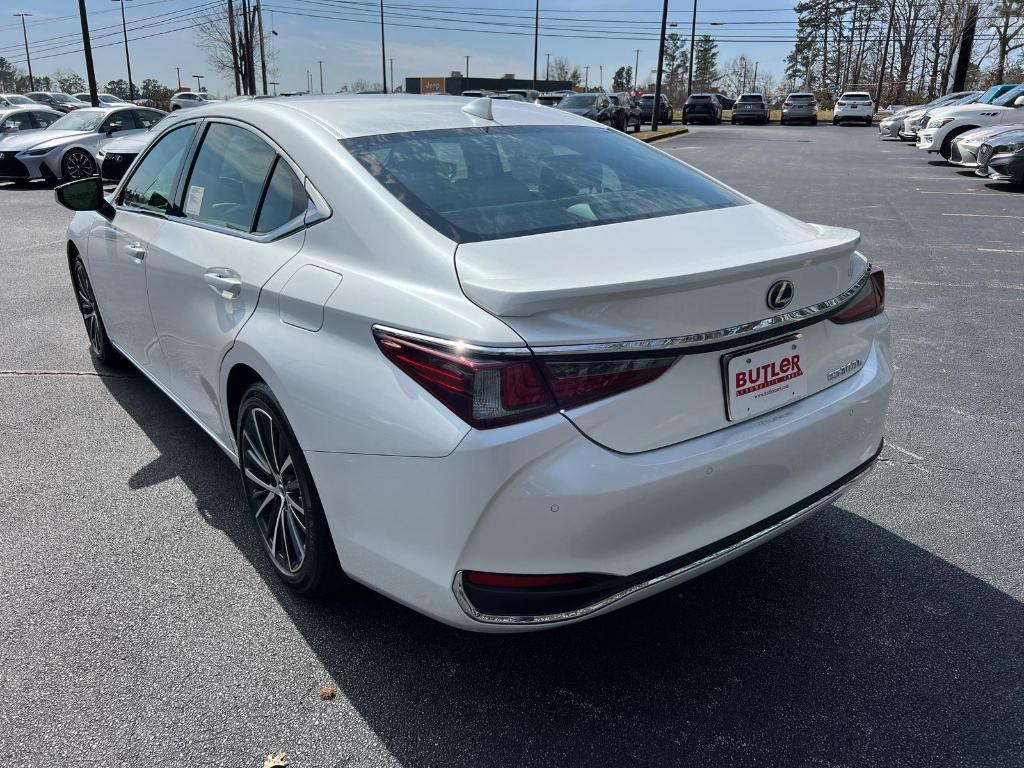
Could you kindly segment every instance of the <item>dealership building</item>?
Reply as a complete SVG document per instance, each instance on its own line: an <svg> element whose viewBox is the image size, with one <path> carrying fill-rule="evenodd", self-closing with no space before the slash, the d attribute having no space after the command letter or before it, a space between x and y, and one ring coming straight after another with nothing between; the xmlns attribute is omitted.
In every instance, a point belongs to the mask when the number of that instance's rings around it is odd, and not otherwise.
<svg viewBox="0 0 1024 768"><path fill-rule="evenodd" d="M439 94L458 95L467 90L489 90L497 92L505 91L511 88L515 89L534 88L534 82L532 78L527 79L519 78L509 75L499 78L464 77L461 73L454 72L449 77L406 77L405 82L405 92L411 94ZM570 81L560 80L545 80L537 79L536 84L537 90L544 92L573 89L573 85Z"/></svg>

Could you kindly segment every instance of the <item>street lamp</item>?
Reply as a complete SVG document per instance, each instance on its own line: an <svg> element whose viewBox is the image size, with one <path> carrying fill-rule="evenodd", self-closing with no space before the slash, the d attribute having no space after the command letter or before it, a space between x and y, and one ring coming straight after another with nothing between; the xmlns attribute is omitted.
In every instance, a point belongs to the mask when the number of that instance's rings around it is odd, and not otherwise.
<svg viewBox="0 0 1024 768"><path fill-rule="evenodd" d="M175 67L177 75L177 77L178 91L182 91L181 90L180 67Z"/></svg>
<svg viewBox="0 0 1024 768"><path fill-rule="evenodd" d="M197 80L197 92L202 92L201 80L206 77L202 75L195 74L191 76Z"/></svg>
<svg viewBox="0 0 1024 768"><path fill-rule="evenodd" d="M13 14L16 17L20 17L22 23L25 49L29 78L30 91L34 91L34 80L32 72L27 33L25 18L34 14L22 12Z"/></svg>
<svg viewBox="0 0 1024 768"><path fill-rule="evenodd" d="M391 92L395 93L394 68L394 64L395 58L389 57L390 70L391 88Z"/></svg>
<svg viewBox="0 0 1024 768"><path fill-rule="evenodd" d="M584 65L585 73L585 81L584 92L588 92L589 82L589 72L590 66L588 65Z"/></svg>
<svg viewBox="0 0 1024 768"><path fill-rule="evenodd" d="M634 72L634 92L638 91L637 90L638 75L639 65L639 54L641 51L641 49L634 49L636 54L636 62Z"/></svg>
<svg viewBox="0 0 1024 768"><path fill-rule="evenodd" d="M273 95L277 97L277 85L280 83L277 81L270 81L267 83L271 85L274 87L274 91Z"/></svg>
<svg viewBox="0 0 1024 768"><path fill-rule="evenodd" d="M465 78L468 79L469 77L469 64L471 56L466 54L465 58L466 62L465 73Z"/></svg>
<svg viewBox="0 0 1024 768"><path fill-rule="evenodd" d="M320 91L321 95L325 94L324 93L323 82L323 60L318 60L319 69Z"/></svg>
<svg viewBox="0 0 1024 768"><path fill-rule="evenodd" d="M130 102L135 102L135 95L131 69L128 41L127 35L125 14L124 7L124 0L113 0L111 1L120 3L120 7L122 19L122 25L128 78Z"/></svg>

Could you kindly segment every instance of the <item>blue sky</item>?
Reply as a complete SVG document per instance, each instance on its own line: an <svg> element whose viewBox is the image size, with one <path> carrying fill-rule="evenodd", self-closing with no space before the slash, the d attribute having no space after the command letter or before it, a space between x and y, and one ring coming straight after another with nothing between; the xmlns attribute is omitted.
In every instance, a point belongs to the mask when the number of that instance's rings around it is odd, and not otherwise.
<svg viewBox="0 0 1024 768"><path fill-rule="evenodd" d="M385 0L387 55L395 58L394 71L398 83L406 76L445 75L465 67L465 55L470 55L470 75L497 76L510 72L524 78L532 75L533 44L532 27L533 0ZM374 21L375 5L367 0L263 0L265 25L273 24L281 90L304 89L307 68L315 72L315 87L319 87L318 60L324 60L325 91L359 80L380 81L380 28ZM660 0L541 0L540 76L543 72L546 53L567 58L573 65L590 65L589 83L598 84L602 65L606 88L616 67L635 62L635 48L640 48L640 72L652 70L656 63ZM229 82L214 76L203 53L194 46L192 30L184 29L201 0L128 0L125 5L128 21L161 15L161 19L135 23L146 28L129 32L129 38L155 35L130 43L134 80L153 77L172 87L176 85L176 65L181 67L183 85L191 74L211 75L204 83L215 93L227 93ZM744 52L760 62L761 70L781 75L795 29L795 15L788 0L700 0L697 32L718 36L721 63ZM0 0L0 55L20 63L24 59L20 23L11 15L22 10L33 14L28 27L35 74L48 74L60 68L85 73L82 53L59 53L70 39L46 40L80 32L74 0ZM99 83L126 76L118 4L110 0L87 0L95 48L94 56ZM679 23L676 31L688 38L692 2L670 2L670 20ZM730 40L726 37L781 38L782 42ZM474 25L473 32L457 28L471 21L503 24L499 26ZM582 39L597 34L608 39Z"/></svg>

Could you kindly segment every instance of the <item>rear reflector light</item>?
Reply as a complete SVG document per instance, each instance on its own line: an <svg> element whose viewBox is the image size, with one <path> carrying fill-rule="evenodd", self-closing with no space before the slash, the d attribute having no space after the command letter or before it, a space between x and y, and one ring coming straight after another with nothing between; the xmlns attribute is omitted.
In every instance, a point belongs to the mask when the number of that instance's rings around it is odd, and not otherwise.
<svg viewBox="0 0 1024 768"><path fill-rule="evenodd" d="M830 317L831 321L840 324L850 323L869 318L881 313L884 309L885 301L885 281L884 272L881 267L871 266L869 278L862 288L850 302L841 310Z"/></svg>
<svg viewBox="0 0 1024 768"><path fill-rule="evenodd" d="M487 429L529 420L605 398L645 384L659 377L676 361L676 357L608 359L538 358L531 356L504 356L470 351L456 345L409 339L375 328L375 338L384 355L467 423L479 429Z"/></svg>
<svg viewBox="0 0 1024 768"><path fill-rule="evenodd" d="M465 571L464 577L468 583L480 586L503 588L527 588L565 586L577 586L583 584L585 580L579 575L573 574L530 575L493 573L489 572Z"/></svg>

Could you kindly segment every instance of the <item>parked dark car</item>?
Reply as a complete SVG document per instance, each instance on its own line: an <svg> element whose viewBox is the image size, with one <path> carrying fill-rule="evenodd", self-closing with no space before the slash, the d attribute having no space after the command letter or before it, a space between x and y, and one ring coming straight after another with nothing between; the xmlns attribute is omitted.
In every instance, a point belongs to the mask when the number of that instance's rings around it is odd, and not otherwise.
<svg viewBox="0 0 1024 768"><path fill-rule="evenodd" d="M565 94L559 93L547 93L539 95L535 103L545 106L556 107L565 96Z"/></svg>
<svg viewBox="0 0 1024 768"><path fill-rule="evenodd" d="M640 107L628 92L608 94L616 113L616 120L615 127L623 131L628 131L629 127L633 126L635 133L640 131L642 119Z"/></svg>
<svg viewBox="0 0 1024 768"><path fill-rule="evenodd" d="M689 124L697 121L709 123L721 123L723 110L720 100L713 94L690 94L683 108L683 124Z"/></svg>
<svg viewBox="0 0 1024 768"><path fill-rule="evenodd" d="M30 92L25 95L36 102L47 106L63 113L68 113L74 110L90 106L88 102L83 102L65 93L53 92Z"/></svg>
<svg viewBox="0 0 1024 768"><path fill-rule="evenodd" d="M768 123L770 118L770 107L764 96L759 93L743 93L737 100L732 109L731 123L735 125L739 122L751 122L764 125Z"/></svg>
<svg viewBox="0 0 1024 768"><path fill-rule="evenodd" d="M999 134L990 138L982 144L978 152L978 164L975 170L976 175L999 181L1005 181L1018 185L1024 185L1024 129Z"/></svg>
<svg viewBox="0 0 1024 768"><path fill-rule="evenodd" d="M614 125L615 113L612 103L607 94L591 93L574 93L563 98L556 107L607 125Z"/></svg>
<svg viewBox="0 0 1024 768"><path fill-rule="evenodd" d="M673 122L672 105L666 94L661 94L661 102L659 116L659 124L670 124ZM640 100L641 117L644 122L651 122L653 113L654 98L654 94L644 94Z"/></svg>

